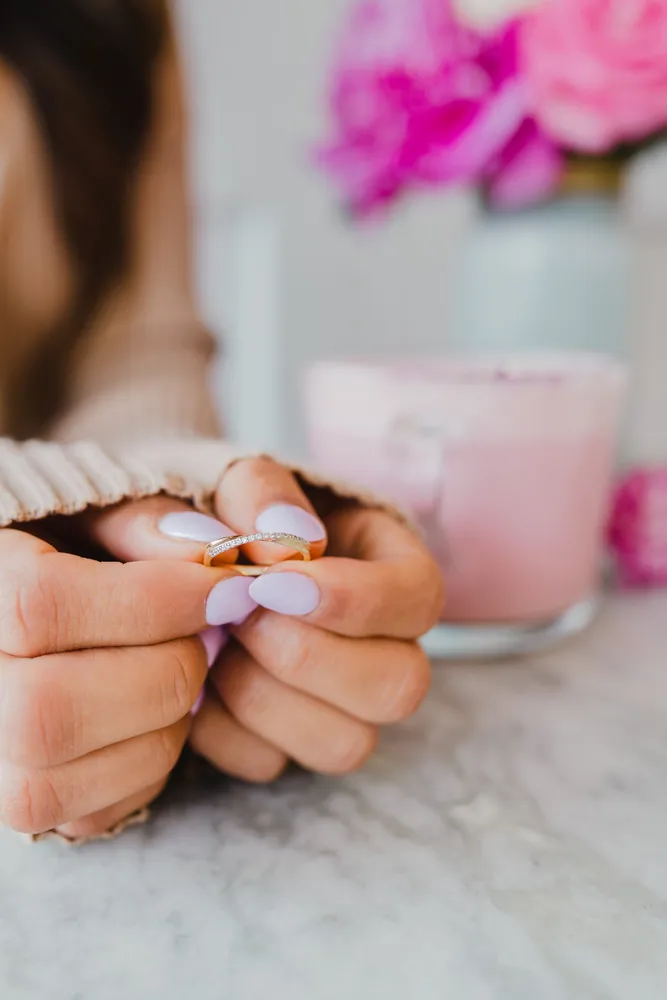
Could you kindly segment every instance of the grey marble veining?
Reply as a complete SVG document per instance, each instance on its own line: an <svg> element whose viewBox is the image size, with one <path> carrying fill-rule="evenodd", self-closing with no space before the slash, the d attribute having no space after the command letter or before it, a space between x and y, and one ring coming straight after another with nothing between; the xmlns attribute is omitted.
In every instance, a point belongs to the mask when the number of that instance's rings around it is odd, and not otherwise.
<svg viewBox="0 0 667 1000"><path fill-rule="evenodd" d="M667 595L613 598L590 633L563 649L520 662L492 665L438 666L431 699L410 723L386 734L379 754L363 772L340 782L293 774L271 790L210 781L171 799L149 827L130 831L118 841L69 852L52 843L32 847L6 831L0 833L0 997L4 1000L181 1000L445 1000L662 1000L667 994Z"/></svg>

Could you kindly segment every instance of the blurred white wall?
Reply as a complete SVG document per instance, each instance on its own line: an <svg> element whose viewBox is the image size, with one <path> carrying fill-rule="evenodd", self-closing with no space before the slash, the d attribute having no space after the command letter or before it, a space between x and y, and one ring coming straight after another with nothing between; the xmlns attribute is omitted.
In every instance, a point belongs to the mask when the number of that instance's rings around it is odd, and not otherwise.
<svg viewBox="0 0 667 1000"><path fill-rule="evenodd" d="M358 230L339 217L331 187L309 164L309 149L324 133L323 89L332 42L348 0L175 0L191 89L201 288L207 318L225 336L225 375L216 375L216 387L224 397L230 431L254 449L300 449L298 373L308 359L347 352L376 354L436 349L446 344L453 257L471 211L470 199L450 194L414 200L382 226ZM646 220L655 220L660 191L666 190L667 169L661 168L634 182L633 210L638 220L638 298L633 335L641 365L631 419L632 450L638 458L667 456L667 218L660 238L646 235Z"/></svg>

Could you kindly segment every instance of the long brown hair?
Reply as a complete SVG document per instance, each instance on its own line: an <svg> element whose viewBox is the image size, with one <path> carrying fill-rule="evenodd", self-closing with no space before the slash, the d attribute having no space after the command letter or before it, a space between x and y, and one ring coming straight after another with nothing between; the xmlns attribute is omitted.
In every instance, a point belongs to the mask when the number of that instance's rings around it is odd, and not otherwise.
<svg viewBox="0 0 667 1000"><path fill-rule="evenodd" d="M13 69L28 91L46 143L52 169L54 203L59 224L73 262L79 288L76 304L77 321L80 325L95 306L106 289L121 273L127 257L128 219L132 185L152 116L154 65L165 41L167 14L163 0L0 0L0 57Z"/></svg>

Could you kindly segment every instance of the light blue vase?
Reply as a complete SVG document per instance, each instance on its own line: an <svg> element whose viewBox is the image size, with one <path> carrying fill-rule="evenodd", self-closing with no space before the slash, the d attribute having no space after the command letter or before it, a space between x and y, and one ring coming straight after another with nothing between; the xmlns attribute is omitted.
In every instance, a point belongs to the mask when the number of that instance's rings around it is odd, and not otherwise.
<svg viewBox="0 0 667 1000"><path fill-rule="evenodd" d="M477 218L461 247L451 346L460 351L501 353L542 348L595 350L625 356L629 320L631 273L630 250L619 201L613 194L577 194L514 213L499 213L481 205Z"/></svg>

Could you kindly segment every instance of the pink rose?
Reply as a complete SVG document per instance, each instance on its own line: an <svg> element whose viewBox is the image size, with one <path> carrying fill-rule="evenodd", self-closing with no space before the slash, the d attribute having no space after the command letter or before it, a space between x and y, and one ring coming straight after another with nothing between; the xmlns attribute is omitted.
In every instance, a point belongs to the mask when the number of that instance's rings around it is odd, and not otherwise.
<svg viewBox="0 0 667 1000"><path fill-rule="evenodd" d="M636 470L627 475L620 484L615 494L609 528L609 544L616 557L621 581L629 587L654 586L667 586L667 469Z"/></svg>
<svg viewBox="0 0 667 1000"><path fill-rule="evenodd" d="M509 208L538 199L553 191L562 170L561 155L552 141L543 133L530 113L528 93L519 74L518 28L513 22L488 37L461 25L453 14L450 0L365 0L354 8L339 47L331 83L330 106L334 137L317 155L318 162L335 180L349 209L357 216L366 215L392 202L407 190L463 183L484 185L495 202Z"/></svg>
<svg viewBox="0 0 667 1000"><path fill-rule="evenodd" d="M525 67L533 93L536 115L542 125L554 139L575 150L593 153L605 152L620 143L644 139L667 125L667 0L545 0L527 18L523 28L522 47Z"/></svg>

